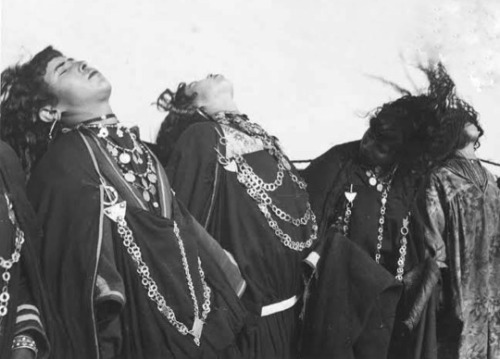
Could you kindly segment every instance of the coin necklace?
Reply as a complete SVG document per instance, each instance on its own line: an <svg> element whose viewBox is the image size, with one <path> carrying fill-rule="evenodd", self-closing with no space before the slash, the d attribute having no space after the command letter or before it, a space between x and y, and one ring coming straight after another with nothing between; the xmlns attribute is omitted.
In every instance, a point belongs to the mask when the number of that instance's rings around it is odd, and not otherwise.
<svg viewBox="0 0 500 359"><path fill-rule="evenodd" d="M90 128L96 128L99 130L97 136L105 141L107 150L115 160L119 167L125 180L136 188L141 192L143 199L147 202L152 202L153 208L159 208L159 204L156 200L157 189L156 187L158 180L152 156L144 145L138 141L136 135L126 127L117 124L107 125L96 124L84 126ZM128 136L132 142L133 146L131 149L119 145L115 143L108 138L109 134L108 128L116 128L116 132L118 137ZM146 168L142 173L134 170L131 166L132 161L138 165L145 163L142 156L146 155Z"/></svg>
<svg viewBox="0 0 500 359"><path fill-rule="evenodd" d="M25 243L24 233L19 227L12 203L8 195L4 192L4 196L7 206L9 219L15 229L15 246L14 251L9 259L4 258L0 255L0 267L4 269L4 271L1 276L2 277L3 285L0 295L0 321L7 314L10 297L8 290L9 282L11 278L10 270L15 263L19 262L21 255L21 251L24 241Z"/></svg>
<svg viewBox="0 0 500 359"><path fill-rule="evenodd" d="M382 183L380 215L378 222L377 240L375 256L374 258L376 263L380 264L381 254L383 239L385 218L387 201L395 171L394 169L387 182ZM402 221L402 226L400 230L401 237L400 239L399 258L397 262L398 266L395 278L400 281L403 281L404 267L407 251L407 236L409 232L410 217L412 213L408 212L407 216ZM345 236L348 236L350 227L350 221L352 213L352 210L357 193L353 191L353 184L351 184L349 190L344 193L346 200L345 213L343 218L342 231Z"/></svg>

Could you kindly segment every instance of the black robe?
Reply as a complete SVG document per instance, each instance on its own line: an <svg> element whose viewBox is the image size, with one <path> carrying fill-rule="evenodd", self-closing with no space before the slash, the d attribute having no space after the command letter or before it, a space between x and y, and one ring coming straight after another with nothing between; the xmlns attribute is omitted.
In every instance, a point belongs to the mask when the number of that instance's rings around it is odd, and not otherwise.
<svg viewBox="0 0 500 359"><path fill-rule="evenodd" d="M7 315L0 320L0 358L10 358L12 341L15 335L25 333L31 335L36 341L39 352L38 358L47 358L49 348L46 334L49 326L50 315L39 274L37 259L33 245L40 234L33 210L26 197L25 188L25 177L15 152L5 143L0 140L0 256L9 260L14 250L15 229L10 220L6 200L3 195L7 194L12 205L19 227L24 233L25 241L22 248L20 261L9 270L11 277L8 287L8 292L10 296ZM0 277L0 289L4 283Z"/></svg>
<svg viewBox="0 0 500 359"><path fill-rule="evenodd" d="M30 178L29 194L45 233L40 242L41 269L51 301L59 308L63 328L69 339L57 343L55 358L100 358L102 351L96 315L95 291L98 266L104 243L111 243L117 270L123 280L125 304L116 311L121 338L116 347L116 358L144 359L159 358L239 358L240 354L234 343L243 322L245 314L221 267L214 257L213 240L176 201L171 195L168 180L156 160L162 215L157 215L149 211L136 189L125 181L110 156L92 132L72 131L59 137L41 160ZM200 257L208 286L212 289L211 309L202 332L200 347L196 346L191 335L182 335L160 313L142 285L135 266L125 248L113 222L104 215L104 194L103 181L117 190L120 199L127 202L126 219L142 252L142 256L167 303L174 311L178 320L191 329L193 321L193 303L190 297L177 240L173 232L173 220L177 221L184 244L197 299L201 310L203 288L197 266L197 256Z"/></svg>
<svg viewBox="0 0 500 359"><path fill-rule="evenodd" d="M380 336L385 339L369 340L364 342L363 351L357 350L355 341L345 344L352 348L353 358L373 358L365 354L372 352L375 358L410 358L415 359L436 358L435 316L435 296L434 289L439 273L436 262L427 258L423 237L423 229L416 206L417 184L407 169L401 168L396 171L388 197L384 228L384 240L382 244L380 267L388 274L394 277L396 273L399 250L400 231L403 218L411 211L408 245L404 268L405 276L403 293L400 300L391 300L384 304L385 319L375 318L380 321L379 334L372 333L372 338ZM352 298L349 291L334 291L332 280L348 281L356 278L355 273L345 272L350 274L347 278L339 278L338 273L331 274L332 262L339 262L333 249L340 245L327 242L340 238L333 234L339 231L335 225L339 217L344 215L346 202L345 193L353 184L353 191L357 193L353 206L348 237L360 250L364 251L368 258L352 256L352 260L368 260L375 255L380 214L380 192L368 184L368 178L361 162L359 152L360 142L356 141L334 147L316 159L304 170L313 209L320 219L320 230L322 234L328 234L328 240L323 242L315 249L321 256L317 272L318 278L332 276L331 279L320 279L313 288L312 298L322 298L322 303L342 303L355 307L370 306L379 299L380 292L367 289L370 283L361 281L352 285L365 286L358 291L365 291L366 295ZM329 340L326 328L317 328L318 323L331 323L335 326L342 325L342 321L335 317L336 313L342 313L342 310L330 311L331 317L325 319L324 312L313 305L306 319L306 338L316 331L322 332L325 343ZM305 340L304 345L304 354L316 353L321 357L333 357L326 344L321 354ZM368 320L359 328L360 332L373 330L372 323ZM373 312L365 317L373 319ZM353 309L346 306L345 313ZM383 283L373 283L372 286L379 286ZM384 277L374 277L375 281Z"/></svg>
<svg viewBox="0 0 500 359"><path fill-rule="evenodd" d="M307 253L308 249L301 252L292 250L283 245L270 227L255 201L248 195L246 189L237 179L237 173L225 169L218 161L216 149L226 156L226 146L220 143L219 138L223 130L216 122L205 121L191 125L186 129L178 140L167 165L167 173L178 196L196 218L223 247L233 254L247 283L247 287L242 299L245 305L254 315L255 325L247 327L240 340L240 348L247 357L256 358L293 358L297 356L298 329L298 313L300 305L272 315L261 317L261 307L285 300L295 295L300 296L303 291L302 268L301 261ZM306 192L300 191L287 174L285 174L282 186L272 193L273 202L296 218L304 214L308 197ZM265 182L271 182L276 178L277 168L277 160L264 149L242 155L246 161ZM309 227L296 227L278 219L279 226L295 241L304 242L310 235Z"/></svg>

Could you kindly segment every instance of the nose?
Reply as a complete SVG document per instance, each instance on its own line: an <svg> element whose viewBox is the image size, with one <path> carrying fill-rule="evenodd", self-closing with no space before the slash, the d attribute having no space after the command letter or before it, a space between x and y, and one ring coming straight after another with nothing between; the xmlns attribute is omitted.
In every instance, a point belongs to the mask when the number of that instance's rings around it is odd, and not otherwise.
<svg viewBox="0 0 500 359"><path fill-rule="evenodd" d="M88 65L85 61L81 61L78 63L78 67L79 71L83 73L87 69Z"/></svg>

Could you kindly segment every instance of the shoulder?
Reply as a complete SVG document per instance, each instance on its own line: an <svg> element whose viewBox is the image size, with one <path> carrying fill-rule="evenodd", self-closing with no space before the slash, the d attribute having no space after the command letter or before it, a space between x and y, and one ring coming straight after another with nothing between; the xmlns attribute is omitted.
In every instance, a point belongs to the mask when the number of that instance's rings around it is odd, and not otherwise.
<svg viewBox="0 0 500 359"><path fill-rule="evenodd" d="M175 147L178 148L188 145L190 150L193 150L207 147L208 146L213 147L215 142L216 142L221 134L221 130L218 124L210 121L204 121L193 124L186 129L182 134L179 139ZM196 147L192 147L194 144Z"/></svg>
<svg viewBox="0 0 500 359"><path fill-rule="evenodd" d="M210 121L204 121L193 124L187 128L183 135L190 136L210 136L215 135L220 131L220 127L216 122Z"/></svg>
<svg viewBox="0 0 500 359"><path fill-rule="evenodd" d="M352 142L344 143L333 147L312 161L311 164L303 172L307 175L316 172L321 171L319 172L329 171L329 169L333 169L340 166L344 163L349 159L354 157L358 155L360 141L354 141Z"/></svg>
<svg viewBox="0 0 500 359"><path fill-rule="evenodd" d="M55 142L50 145L47 151L42 157L32 172L30 182L38 182L55 186L65 186L74 183L80 183L85 182L94 169L90 155L86 146L80 134L76 131L72 131L58 137Z"/></svg>
<svg viewBox="0 0 500 359"><path fill-rule="evenodd" d="M8 177L13 179L15 182L24 183L25 179L25 176L18 158L15 152L6 142L0 141L0 171L5 172Z"/></svg>

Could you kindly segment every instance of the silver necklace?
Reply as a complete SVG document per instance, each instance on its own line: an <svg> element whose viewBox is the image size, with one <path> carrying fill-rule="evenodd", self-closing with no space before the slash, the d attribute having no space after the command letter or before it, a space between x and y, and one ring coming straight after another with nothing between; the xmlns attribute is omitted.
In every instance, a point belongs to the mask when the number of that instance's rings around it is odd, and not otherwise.
<svg viewBox="0 0 500 359"><path fill-rule="evenodd" d="M19 227L12 203L8 195L4 192L4 196L8 209L8 213L9 219L15 229L15 246L14 251L9 259L4 258L0 255L0 267L4 269L1 277L3 282L2 290L0 294L0 320L8 313L8 307L10 296L8 288L11 277L10 270L15 263L19 262L21 256L21 252L24 241L25 243L24 233Z"/></svg>
<svg viewBox="0 0 500 359"><path fill-rule="evenodd" d="M193 340L196 345L200 347L200 340L204 325L211 310L211 290L206 282L204 272L202 268L200 256L197 257L198 266L198 270L203 289L203 299L201 316L187 257L183 241L176 221L174 221L174 231L181 254L181 259L189 292L193 303L193 324L191 329L177 319L174 311L166 302L165 298L159 291L156 281L152 278L150 269L143 259L141 250L135 240L133 233L125 219L126 207L126 202L117 202L118 196L115 189L109 186L105 186L108 200L105 213L109 218L117 223L117 230L129 255L136 265L138 274L141 279L141 283L146 290L149 298L155 303L158 310L179 333L193 336Z"/></svg>
<svg viewBox="0 0 500 359"><path fill-rule="evenodd" d="M141 192L143 199L147 202L151 202L154 208L159 208L159 204L156 199L158 178L156 172L152 156L142 143L138 141L136 135L130 131L127 127L117 124L108 125L96 124L82 126L89 128L94 128L98 129L98 137L105 141L107 151L114 159L121 171L123 178L129 183L135 187ZM121 146L115 143L108 138L109 134L108 128L116 128L118 137L129 136L133 144L131 149ZM132 161L137 164L142 164L144 161L141 156L146 155L146 169L142 172L135 171L131 166Z"/></svg>
<svg viewBox="0 0 500 359"><path fill-rule="evenodd" d="M376 263L380 264L382 243L384 238L384 227L387 201L389 192L390 192L394 171L388 181L389 182L384 183L381 193L381 199L380 216L378 222L377 239L376 250L374 258ZM407 251L407 236L409 232L410 217L412 213L408 212L407 216L403 219L400 231L401 236L400 241L398 265L397 272L395 278L400 281L403 281L404 268ZM345 196L347 200L345 209L345 213L343 218L342 229L344 235L348 237L350 228L350 221L355 200L357 193L353 191L353 186L351 183L350 190L345 192Z"/></svg>
<svg viewBox="0 0 500 359"><path fill-rule="evenodd" d="M315 216L308 201L306 205L306 210L303 216L298 218L292 216L277 206L273 201L268 192L273 192L283 184L283 180L285 169L292 180L301 190L305 190L307 186L306 183L292 172L291 167L281 150L277 145L277 141L258 125L238 116L229 118L224 114L219 114L215 117L218 123L229 125L232 124L249 135L259 136L262 140L265 148L277 161L277 176L275 181L267 183L255 173L253 169L241 155L236 155L232 158L228 158L224 156L217 150L218 156L218 160L224 167L229 166L235 167L237 171L237 179L246 189L247 193L257 204L267 221L269 226L280 240L282 244L291 249L297 251L301 251L312 246L313 241L317 239L318 227ZM308 239L304 242L295 241L286 233L280 228L277 221L272 218L271 211L281 220L292 224L296 226L306 225L311 221L311 233ZM226 137L220 136L219 141L222 146L227 143Z"/></svg>

